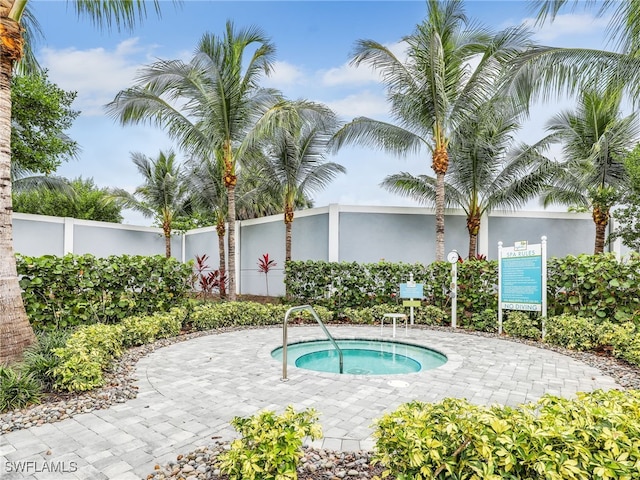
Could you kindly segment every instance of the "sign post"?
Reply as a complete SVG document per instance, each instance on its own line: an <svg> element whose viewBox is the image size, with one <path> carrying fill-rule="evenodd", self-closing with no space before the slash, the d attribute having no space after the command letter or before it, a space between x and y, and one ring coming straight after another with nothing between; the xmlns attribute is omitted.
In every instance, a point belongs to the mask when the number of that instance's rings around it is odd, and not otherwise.
<svg viewBox="0 0 640 480"><path fill-rule="evenodd" d="M542 236L540 244L529 244L525 241L515 242L514 247L503 247L502 241L498 243L498 259L499 263L498 274L499 295L498 302L498 313L499 333L502 334L503 318L503 310L540 311L542 318L542 336L545 337L545 320L547 313L547 301L546 297L547 285L546 254L546 236Z"/></svg>
<svg viewBox="0 0 640 480"><path fill-rule="evenodd" d="M451 277L452 279L450 287L450 293L452 309L451 316L451 328L457 328L457 264L459 259L459 255L457 250L453 250L448 254L447 259L451 264Z"/></svg>
<svg viewBox="0 0 640 480"><path fill-rule="evenodd" d="M421 300L424 295L423 289L424 285L420 283L416 283L413 279L413 274L410 272L409 282L400 284L400 298L407 299L403 301L403 306L410 306L410 324L414 326L414 307L417 307L421 305Z"/></svg>

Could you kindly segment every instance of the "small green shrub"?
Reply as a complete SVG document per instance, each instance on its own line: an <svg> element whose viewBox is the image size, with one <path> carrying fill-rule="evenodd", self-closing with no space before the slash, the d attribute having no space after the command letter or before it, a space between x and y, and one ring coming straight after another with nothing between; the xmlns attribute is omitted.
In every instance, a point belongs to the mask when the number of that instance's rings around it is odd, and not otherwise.
<svg viewBox="0 0 640 480"><path fill-rule="evenodd" d="M556 345L574 350L583 351L588 351L597 348L600 342L599 341L595 323L592 319L569 314L561 314L563 315L553 316L548 318L545 323L546 334L544 339L546 343Z"/></svg>
<svg viewBox="0 0 640 480"><path fill-rule="evenodd" d="M284 305L261 304L256 302L216 302L203 304L196 306L190 316L190 321L193 327L203 330L239 326L251 326L274 325L283 322L286 312L288 308Z"/></svg>
<svg viewBox="0 0 640 480"><path fill-rule="evenodd" d="M152 342L158 339L172 337L178 335L181 330L183 321L186 317L186 308L174 308L167 312L162 312L147 316L134 316L125 318L121 323L124 330L123 337L123 345L128 346L141 345Z"/></svg>
<svg viewBox="0 0 640 480"><path fill-rule="evenodd" d="M53 373L56 380L54 386L57 390L80 391L90 390L103 384L103 378L102 371L110 365L112 360L121 354L122 348L124 327L120 325L113 325L95 324L97 325L81 326L71 335L63 348L57 348L53 350L54 354L60 358L60 364L54 368Z"/></svg>
<svg viewBox="0 0 640 480"><path fill-rule="evenodd" d="M41 332L37 334L37 342L25 351L23 362L20 367L21 371L26 374L31 375L41 383L45 391L51 391L55 382L54 369L59 366L61 359L52 350L64 347L71 332L64 331Z"/></svg>
<svg viewBox="0 0 640 480"><path fill-rule="evenodd" d="M0 412L23 408L31 404L39 403L42 395L42 384L31 374L17 371L11 368L0 365Z"/></svg>
<svg viewBox="0 0 640 480"><path fill-rule="evenodd" d="M509 311L503 323L503 329L508 335L521 338L535 340L541 340L541 321L540 317L532 317L529 313L520 311Z"/></svg>
<svg viewBox="0 0 640 480"><path fill-rule="evenodd" d="M272 411L264 411L247 418L235 417L230 424L243 436L231 443L230 449L218 457L220 470L232 480L263 480L296 479L298 463L303 454L301 448L305 437L316 439L322 438L321 425L317 423L318 417L314 408L297 412L289 405L281 415L277 415Z"/></svg>
<svg viewBox="0 0 640 480"><path fill-rule="evenodd" d="M472 313L468 320L464 315L462 318L462 326L476 331L487 332L498 332L498 315L496 310L486 309L476 313Z"/></svg>

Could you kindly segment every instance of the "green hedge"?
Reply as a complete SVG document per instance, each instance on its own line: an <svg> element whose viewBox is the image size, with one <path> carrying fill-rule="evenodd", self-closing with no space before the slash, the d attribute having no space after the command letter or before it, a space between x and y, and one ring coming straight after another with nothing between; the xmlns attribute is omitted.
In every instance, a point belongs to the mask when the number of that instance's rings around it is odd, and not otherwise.
<svg viewBox="0 0 640 480"><path fill-rule="evenodd" d="M395 411L387 414L377 421L374 436L376 440L374 461L385 465L387 474L399 479L481 478L486 480L543 478L553 480L582 479L637 479L640 463L640 390L605 392L577 393L577 399L567 399L546 395L535 403L514 408L499 406L486 407L473 405L463 399L446 399L439 403L431 404L416 401L402 405Z"/></svg>
<svg viewBox="0 0 640 480"><path fill-rule="evenodd" d="M449 288L451 281L451 265L445 262L435 262L430 265L381 262L373 264L343 263L317 261L288 261L285 268L287 291L292 301L324 306L341 313L346 308L360 308L383 304L394 304L398 302L399 284L407 281L411 272L416 281L425 284L424 302L446 311L450 310ZM618 261L613 253L596 255L583 255L549 259L547 265L548 315L559 315L565 313L620 322L629 321L640 322L640 256L636 254L630 256L623 261ZM471 260L458 264L458 315L461 325L475 327L477 323L487 323L478 317L497 310L498 261ZM486 326L485 330L492 331L495 326Z"/></svg>
<svg viewBox="0 0 640 480"><path fill-rule="evenodd" d="M183 264L174 259L167 259L163 256L113 256L101 258L90 255L69 255L61 257L52 256L32 257L17 255L17 266L23 300L29 318L35 330L52 330L96 322L113 323L128 316L149 314L158 311L166 311L182 302L189 291L189 280L192 274L191 263Z"/></svg>
<svg viewBox="0 0 640 480"><path fill-rule="evenodd" d="M285 264L285 282L290 301L320 305L339 312L346 308L360 308L383 304L397 304L399 300L399 284L407 282L411 273L416 281L424 284L424 303L443 309L450 308L449 289L451 281L451 265L446 262L435 262L429 265L382 262L370 264L363 264L352 262L292 261ZM458 305L460 313L497 309L497 294L495 286L497 282L497 261L471 261L458 264Z"/></svg>

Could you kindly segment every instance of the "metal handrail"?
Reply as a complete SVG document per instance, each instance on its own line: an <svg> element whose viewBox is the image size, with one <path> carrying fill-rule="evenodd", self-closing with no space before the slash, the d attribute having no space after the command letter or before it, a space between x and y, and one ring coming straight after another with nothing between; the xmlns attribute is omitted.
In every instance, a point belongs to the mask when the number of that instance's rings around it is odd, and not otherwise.
<svg viewBox="0 0 640 480"><path fill-rule="evenodd" d="M289 316L292 312L306 310L310 311L313 316L335 348L338 352L339 358L339 373L343 374L343 354L337 343L317 314L311 305L303 305L301 306L291 307L286 312L283 324L283 370L282 381L288 381L287 374L287 324Z"/></svg>

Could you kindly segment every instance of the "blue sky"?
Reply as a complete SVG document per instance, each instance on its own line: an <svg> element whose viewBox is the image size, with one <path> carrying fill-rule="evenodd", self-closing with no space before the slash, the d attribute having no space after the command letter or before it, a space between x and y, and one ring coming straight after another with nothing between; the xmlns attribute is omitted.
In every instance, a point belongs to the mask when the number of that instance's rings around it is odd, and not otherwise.
<svg viewBox="0 0 640 480"><path fill-rule="evenodd" d="M232 20L237 27L259 26L275 45L277 62L274 74L263 81L264 85L278 88L289 98L305 98L327 104L345 120L362 115L384 119L387 109L383 90L370 70L365 67L355 68L348 66L353 46L358 39L371 39L393 47L425 17L427 5L422 1L237 1L233 2L185 0L177 9L170 1L162 2L163 14L159 20L152 14L133 33L101 32L87 19L79 19L66 1L30 1L45 37L36 44L36 54L42 66L49 70L49 79L64 89L79 92L73 108L82 112L68 133L82 146L79 158L63 164L57 173L68 178L92 178L99 187L121 187L131 191L143 181L131 161L131 152L140 152L153 158L162 150L173 148L173 144L162 131L149 126L121 126L105 115L104 107L119 91L132 85L137 71L158 59L189 59L197 42L206 31L220 35L227 20ZM338 202L345 205L418 205L412 201L387 193L378 186L385 176L402 171L418 174L432 174L427 151L421 157L397 158L371 149L346 148L330 159L346 166L348 172L315 196L316 207ZM607 21L578 10L560 16L554 24L537 30L536 37L541 44L606 48L604 37ZM468 16L497 30L533 20L528 2L516 0L490 1L472 0L464 3ZM532 143L542 137L544 123L560 109L572 105L569 101L535 105L531 120L522 128L521 139ZM125 223L149 225L151 221L131 212L125 212Z"/></svg>

